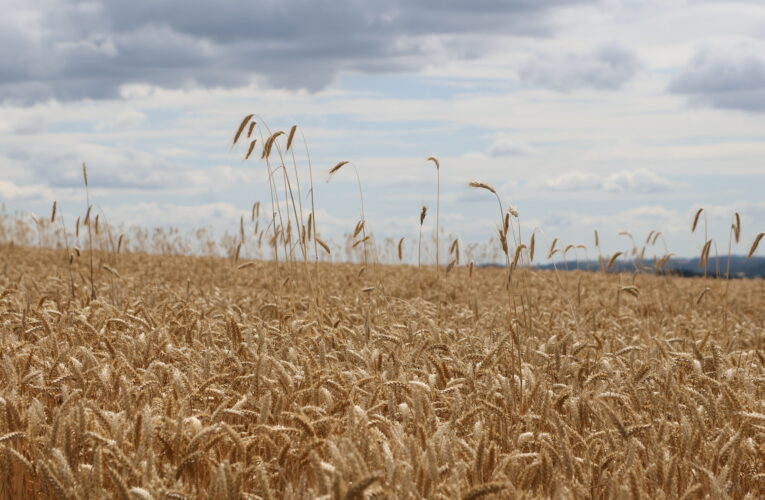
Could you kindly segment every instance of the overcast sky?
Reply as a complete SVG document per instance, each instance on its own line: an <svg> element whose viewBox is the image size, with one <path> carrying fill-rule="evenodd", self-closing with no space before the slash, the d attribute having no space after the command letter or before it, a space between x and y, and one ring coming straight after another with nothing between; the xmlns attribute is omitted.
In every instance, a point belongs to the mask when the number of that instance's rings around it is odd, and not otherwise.
<svg viewBox="0 0 765 500"><path fill-rule="evenodd" d="M549 241L558 236L566 243L593 245L592 231L598 228L608 251L625 248L624 229L641 241L652 228L664 232L670 252L695 256L704 237L689 234L693 212L703 206L723 252L733 211L742 213L744 238L739 253L765 225L765 2L708 0L399 0L377 1L345 0L131 0L0 0L0 200L9 212L47 213L54 198L70 214L82 211L81 160L89 164L92 200L117 224L207 226L234 231L255 200L268 200L265 171L258 161L242 162L242 151L229 149L231 137L242 116L256 112L276 131L298 124L307 138L313 161L322 234L334 239L352 229L359 215L355 177L343 170L328 184L326 171L340 160L351 160L358 168L364 186L368 221L378 237L416 236L421 204L435 210L435 170L424 158L437 155L442 165L442 226L465 241L486 241L495 234L495 200L466 186L471 179L490 183L519 210L524 229L541 228Z"/></svg>

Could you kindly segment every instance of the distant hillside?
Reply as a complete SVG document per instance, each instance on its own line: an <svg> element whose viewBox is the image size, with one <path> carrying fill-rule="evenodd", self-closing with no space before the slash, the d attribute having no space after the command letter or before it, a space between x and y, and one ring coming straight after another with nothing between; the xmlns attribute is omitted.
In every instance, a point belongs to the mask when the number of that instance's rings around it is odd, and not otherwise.
<svg viewBox="0 0 765 500"><path fill-rule="evenodd" d="M730 264L730 278L765 278L765 257L757 257L747 258L743 256L732 256ZM662 269L662 274L670 274L689 277L703 276L704 272L699 258L671 258ZM654 261L646 259L641 261L621 258L611 267L610 272L633 272L638 271L648 273L655 273ZM556 263L557 268L563 270L580 270L597 271L606 266L604 262L602 266L596 261L575 262L573 259L568 261ZM723 278L726 276L727 256L722 256L718 259L710 258L707 269L707 276L714 277L718 275ZM534 266L539 269L553 269L553 264Z"/></svg>

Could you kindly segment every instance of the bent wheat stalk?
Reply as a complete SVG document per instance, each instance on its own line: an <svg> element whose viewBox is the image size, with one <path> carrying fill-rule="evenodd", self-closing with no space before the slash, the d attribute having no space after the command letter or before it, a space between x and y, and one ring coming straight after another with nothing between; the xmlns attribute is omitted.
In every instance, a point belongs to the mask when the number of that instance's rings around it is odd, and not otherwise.
<svg viewBox="0 0 765 500"><path fill-rule="evenodd" d="M468 186L478 189L483 189L488 191L494 195L498 203L500 216L500 227L499 234L501 246L506 259L506 265L509 271L510 267L510 259L507 244L507 237L504 210L500 199L496 190L490 185L486 183L478 181L471 181Z"/></svg>
<svg viewBox="0 0 765 500"><path fill-rule="evenodd" d="M333 175L343 168L346 165L350 164L353 168L356 178L359 191L361 211L362 235L364 241L363 248L363 255L364 265L368 266L368 253L366 233L366 220L364 206L364 200L361 182L357 167L348 161L339 162L329 170L329 176L327 183L331 179Z"/></svg>

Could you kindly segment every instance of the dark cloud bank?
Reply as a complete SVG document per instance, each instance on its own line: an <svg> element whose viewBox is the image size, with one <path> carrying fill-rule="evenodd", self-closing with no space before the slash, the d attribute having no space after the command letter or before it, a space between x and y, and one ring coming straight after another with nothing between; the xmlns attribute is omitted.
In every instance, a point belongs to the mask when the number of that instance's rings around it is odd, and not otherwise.
<svg viewBox="0 0 765 500"><path fill-rule="evenodd" d="M730 45L709 46L699 50L687 65L671 82L669 88L670 92L688 96L692 104L752 112L765 112L765 45L753 42Z"/></svg>
<svg viewBox="0 0 765 500"><path fill-rule="evenodd" d="M600 46L590 52L557 54L540 54L527 62L519 71L520 79L531 84L549 88L562 92L566 92L581 88L591 88L603 90L615 90L620 88L633 77L639 66L638 60L633 52L615 43Z"/></svg>
<svg viewBox="0 0 765 500"><path fill-rule="evenodd" d="M492 36L499 34L538 36L550 35L550 13L557 8L591 0L397 0L374 2L363 0L294 0L277 2L272 0L128 0L75 1L71 0L0 0L5 16L0 22L0 44L6 49L0 52L0 101L31 102L48 99L108 98L117 96L122 84L143 83L172 88L194 85L209 87L230 87L248 84L255 75L274 87L321 89L341 70L372 72L413 70L436 58L470 58L485 50L500 50Z"/></svg>

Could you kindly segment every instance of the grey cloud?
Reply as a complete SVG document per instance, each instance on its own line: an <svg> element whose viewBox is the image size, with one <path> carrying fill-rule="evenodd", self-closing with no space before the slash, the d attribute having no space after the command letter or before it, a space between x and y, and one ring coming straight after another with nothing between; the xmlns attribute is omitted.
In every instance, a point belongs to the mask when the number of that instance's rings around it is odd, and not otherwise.
<svg viewBox="0 0 765 500"><path fill-rule="evenodd" d="M579 88L591 88L607 90L614 90L621 87L635 75L639 65L637 58L633 52L618 45L604 45L589 52L556 54L552 53L538 54L519 69L519 75L521 80L527 83L552 89L563 92L567 92Z"/></svg>
<svg viewBox="0 0 765 500"><path fill-rule="evenodd" d="M732 46L707 47L699 50L686 66L670 83L669 88L671 93L688 96L691 103L719 108L758 112L765 112L765 57L762 44L743 43Z"/></svg>
<svg viewBox="0 0 765 500"><path fill-rule="evenodd" d="M209 2L198 0L140 0L124 1L41 0L30 5L20 0L3 0L5 17L0 23L0 44L15 49L0 53L0 99L30 102L46 99L115 98L122 84L143 83L173 88L191 85L231 87L246 84L257 77L274 86L315 90L327 85L340 70L373 72L415 70L436 57L473 57L479 52L469 41L462 50L460 37L484 37L484 45L491 48L490 35L517 35L544 36L550 34L549 13L556 8L595 0L480 0L469 2L454 0L394 0L380 3L357 0L314 1L228 0Z"/></svg>

